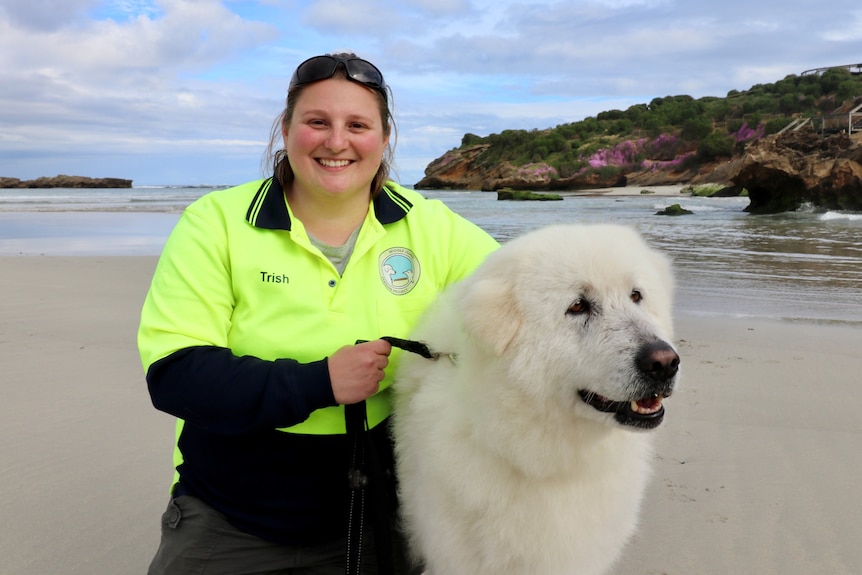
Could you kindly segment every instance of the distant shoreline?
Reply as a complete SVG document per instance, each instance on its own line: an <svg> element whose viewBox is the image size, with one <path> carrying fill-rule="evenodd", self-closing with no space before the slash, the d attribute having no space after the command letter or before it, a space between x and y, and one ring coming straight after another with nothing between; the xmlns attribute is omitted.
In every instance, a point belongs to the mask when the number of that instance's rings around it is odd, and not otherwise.
<svg viewBox="0 0 862 575"><path fill-rule="evenodd" d="M632 186L600 188L571 191L555 191L556 194L570 196L588 196L592 195L611 196L637 196L644 195L667 196L691 195L688 191L682 191L688 186L684 185L666 185L646 186L630 185Z"/></svg>
<svg viewBox="0 0 862 575"><path fill-rule="evenodd" d="M129 179L115 178L93 178L82 176L71 176L62 174L52 177L41 177L31 180L21 180L17 178L7 177L0 176L0 188L5 189L22 189L79 188L131 188L133 180Z"/></svg>

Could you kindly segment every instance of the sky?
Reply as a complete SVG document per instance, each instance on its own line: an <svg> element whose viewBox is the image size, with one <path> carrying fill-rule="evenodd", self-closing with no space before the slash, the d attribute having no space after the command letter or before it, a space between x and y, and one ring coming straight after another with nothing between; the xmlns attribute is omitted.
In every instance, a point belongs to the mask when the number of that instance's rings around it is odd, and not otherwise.
<svg viewBox="0 0 862 575"><path fill-rule="evenodd" d="M808 1L796 0L603 0L577 1L433 0L0 0L0 176L28 179L59 174L133 179L134 185L235 185L267 175L264 153L295 66L312 55L350 50L378 65L394 94L397 135L394 177L407 186L419 181L429 163L458 145L466 132L483 136L509 129L544 129L670 95L720 96L814 68L862 63L862 4L857 0Z"/></svg>

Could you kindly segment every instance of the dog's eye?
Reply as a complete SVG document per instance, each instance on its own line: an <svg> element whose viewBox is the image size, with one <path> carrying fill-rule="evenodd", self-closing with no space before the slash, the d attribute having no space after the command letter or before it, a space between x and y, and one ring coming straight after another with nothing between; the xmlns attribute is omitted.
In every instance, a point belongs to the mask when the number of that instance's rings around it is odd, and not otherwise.
<svg viewBox="0 0 862 575"><path fill-rule="evenodd" d="M637 304L638 304L643 300L643 296L639 290L633 290L631 293L630 297L633 302Z"/></svg>
<svg viewBox="0 0 862 575"><path fill-rule="evenodd" d="M582 314L589 313L590 309L590 305L588 301L584 299L580 298L571 304L567 310L567 314L571 314L578 315Z"/></svg>

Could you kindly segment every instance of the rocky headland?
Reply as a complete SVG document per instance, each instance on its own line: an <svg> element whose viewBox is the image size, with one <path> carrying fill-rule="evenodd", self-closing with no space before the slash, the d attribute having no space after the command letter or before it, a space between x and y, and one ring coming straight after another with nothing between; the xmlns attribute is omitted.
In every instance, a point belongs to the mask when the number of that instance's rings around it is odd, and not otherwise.
<svg viewBox="0 0 862 575"><path fill-rule="evenodd" d="M732 183L747 189L750 201L747 211L754 213L773 213L795 210L805 203L830 210L862 211L862 138L856 136L852 138L844 132L824 138L813 130L802 130L781 135L766 137L750 144L730 176Z"/></svg>
<svg viewBox="0 0 862 575"><path fill-rule="evenodd" d="M615 171L585 170L566 177L559 177L553 169L538 162L525 167L503 162L485 168L478 160L487 145L479 144L450 151L427 166L424 179L415 184L415 189L465 189L496 191L506 188L535 191L557 191L620 187L715 183L737 193L747 190L750 200L747 211L754 213L775 213L795 210L804 204L834 210L862 211L862 133L848 136L845 132L824 136L809 127L795 131L753 139L734 155L700 163L691 161L692 151L683 149L674 157L660 156L633 162L629 159L650 150L650 145L641 141L625 141L612 150L603 150L606 157L622 157Z"/></svg>
<svg viewBox="0 0 862 575"><path fill-rule="evenodd" d="M414 185L415 189L467 189L487 191L496 191L508 188L531 191L572 190L627 186L626 176L616 174L604 176L597 172L576 175L569 177L556 177L555 171L542 163L537 163L526 167L516 166L509 162L501 162L490 167L482 167L478 157L490 146L484 143L451 151L430 163L425 171L425 177Z"/></svg>
<svg viewBox="0 0 862 575"><path fill-rule="evenodd" d="M21 180L17 178L5 177L0 177L0 188L120 188L132 188L132 180L116 178L93 178L81 176L71 176L62 174L54 177L42 177L31 180Z"/></svg>

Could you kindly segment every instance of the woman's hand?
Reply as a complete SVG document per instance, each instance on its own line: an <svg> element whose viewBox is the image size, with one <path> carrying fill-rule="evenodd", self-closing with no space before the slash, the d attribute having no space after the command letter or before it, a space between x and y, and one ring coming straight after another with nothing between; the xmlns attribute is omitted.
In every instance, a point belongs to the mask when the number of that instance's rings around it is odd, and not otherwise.
<svg viewBox="0 0 862 575"><path fill-rule="evenodd" d="M391 351L391 345L387 342L380 339L364 343L342 347L329 357L328 364L330 379L335 399L340 404L351 404L360 402L375 394L379 389L379 384L385 376L384 370L389 362L388 358Z"/></svg>

